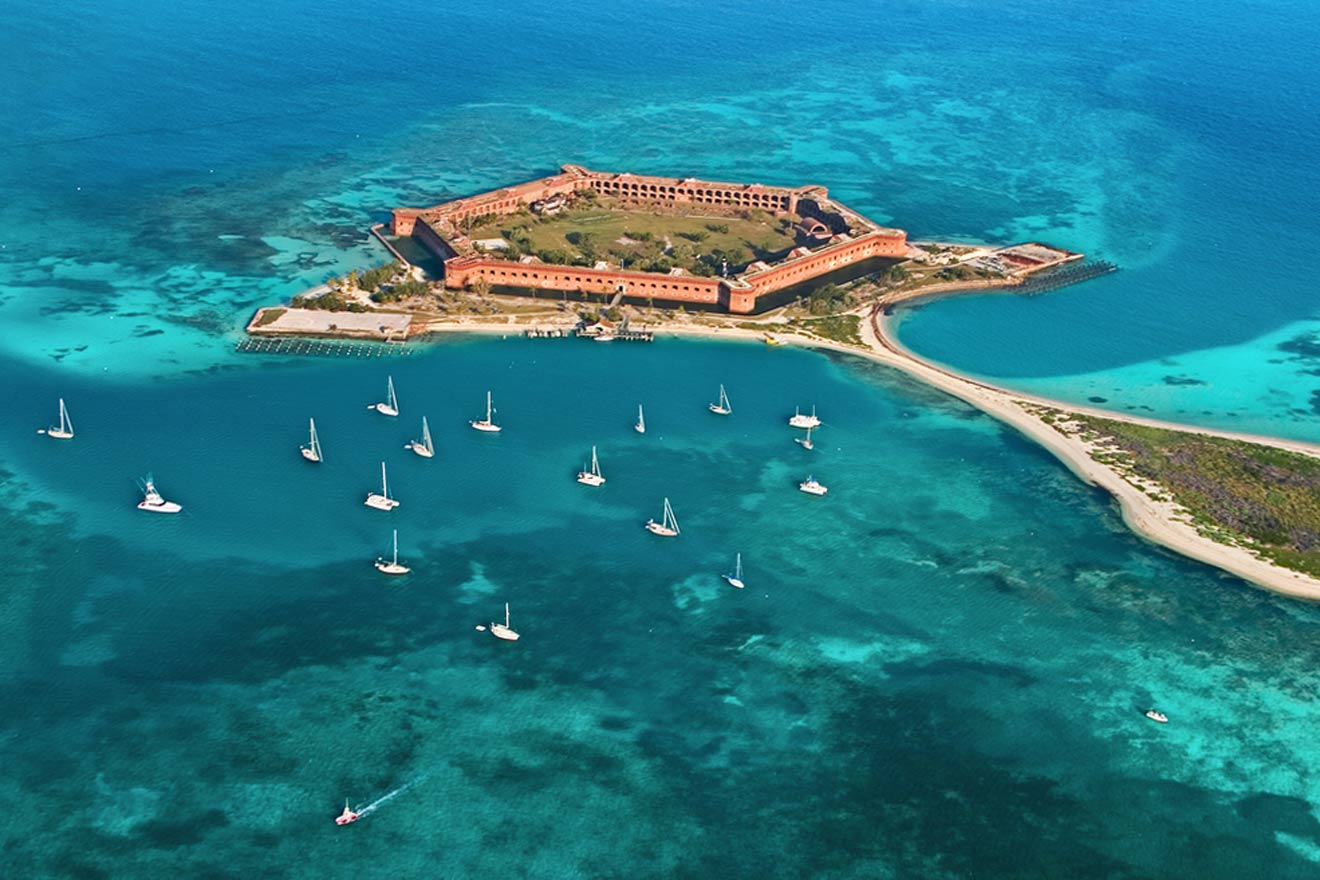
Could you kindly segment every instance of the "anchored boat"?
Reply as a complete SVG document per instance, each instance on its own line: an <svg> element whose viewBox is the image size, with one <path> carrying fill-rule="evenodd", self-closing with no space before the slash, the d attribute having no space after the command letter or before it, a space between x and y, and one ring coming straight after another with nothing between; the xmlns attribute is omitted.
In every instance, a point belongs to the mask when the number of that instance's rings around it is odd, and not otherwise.
<svg viewBox="0 0 1320 880"><path fill-rule="evenodd" d="M510 641L517 641L520 637L519 633L513 630L510 625L509 604L506 603L505 608L506 612L505 621L503 624L492 622L489 626L489 631L497 638Z"/></svg>
<svg viewBox="0 0 1320 880"><path fill-rule="evenodd" d="M408 573L411 569L407 566L398 563L397 528L393 532L393 555L391 560L387 560L383 557L378 557L374 564L376 569L384 573L391 575L400 575Z"/></svg>
<svg viewBox="0 0 1320 880"><path fill-rule="evenodd" d="M658 523L651 519L644 526L652 533L659 536L670 537L676 536L681 533L668 498L664 498L662 522Z"/></svg>
<svg viewBox="0 0 1320 880"><path fill-rule="evenodd" d="M434 447L432 438L425 415L422 420L422 436L421 440L414 440L405 446L419 456L430 459L434 456Z"/></svg>
<svg viewBox="0 0 1320 880"><path fill-rule="evenodd" d="M173 514L181 511L181 505L164 499L155 487L153 477L149 474L144 479L141 486L145 499L137 505L139 510L162 513Z"/></svg>
<svg viewBox="0 0 1320 880"><path fill-rule="evenodd" d="M303 457L307 460L314 463L319 463L323 460L321 448L314 420L309 418L309 428L310 438L308 443L300 447L300 451Z"/></svg>
<svg viewBox="0 0 1320 880"><path fill-rule="evenodd" d="M799 484L800 491L809 494L820 496L827 494L828 488L816 480L813 476L809 476L806 481Z"/></svg>
<svg viewBox="0 0 1320 880"><path fill-rule="evenodd" d="M382 489L380 493L370 493L365 500L365 505L383 511L389 511L399 506L400 502L389 496L385 464L383 461L381 465L382 477Z"/></svg>
<svg viewBox="0 0 1320 880"><path fill-rule="evenodd" d="M789 419L789 426L797 428L814 428L819 427L821 423L816 414L816 409L814 404L810 415L801 414L799 408L795 407L795 415Z"/></svg>
<svg viewBox="0 0 1320 880"><path fill-rule="evenodd" d="M736 562L734 574L726 574L722 576L724 580L732 586L736 588L742 589L745 585L742 579L743 573L740 552L736 556Z"/></svg>
<svg viewBox="0 0 1320 880"><path fill-rule="evenodd" d="M59 398L59 415L60 421L58 426L51 426L45 429L39 429L37 433L43 433L52 438L65 440L74 438L73 427L63 398Z"/></svg>
<svg viewBox="0 0 1320 880"><path fill-rule="evenodd" d="M484 432L495 433L501 431L501 427L493 422L493 416L494 412L492 394L489 390L487 396L487 403L486 414L483 419L470 420L469 424L473 429Z"/></svg>
<svg viewBox="0 0 1320 880"><path fill-rule="evenodd" d="M399 407L397 398L392 380L392 376L389 376L387 382L387 401L371 405L368 409L373 409L383 415L394 417L398 416L399 412Z"/></svg>
<svg viewBox="0 0 1320 880"><path fill-rule="evenodd" d="M721 383L719 389L719 398L717 403L712 403L708 405L711 412L716 414L725 416L730 415L732 411L730 402L724 387Z"/></svg>
<svg viewBox="0 0 1320 880"><path fill-rule="evenodd" d="M606 481L601 472L598 461L596 447L593 445L590 469L584 468L577 476L577 482L591 486L600 486Z"/></svg>
<svg viewBox="0 0 1320 880"><path fill-rule="evenodd" d="M641 434L646 434L646 428L642 405L639 404L637 421L634 426L635 431Z"/></svg>

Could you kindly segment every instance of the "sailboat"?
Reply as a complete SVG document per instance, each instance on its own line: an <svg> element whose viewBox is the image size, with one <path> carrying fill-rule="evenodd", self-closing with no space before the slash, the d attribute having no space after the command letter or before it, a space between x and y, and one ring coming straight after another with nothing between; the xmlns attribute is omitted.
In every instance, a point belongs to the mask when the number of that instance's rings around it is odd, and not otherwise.
<svg viewBox="0 0 1320 880"><path fill-rule="evenodd" d="M814 445L811 436L812 427L808 426L807 433L805 438L795 438L795 442L801 445L805 449L810 450L814 449Z"/></svg>
<svg viewBox="0 0 1320 880"><path fill-rule="evenodd" d="M730 415L732 411L728 396L722 383L719 387L719 398L718 402L709 404L709 408L711 412L719 415Z"/></svg>
<svg viewBox="0 0 1320 880"><path fill-rule="evenodd" d="M307 460L314 463L318 463L323 460L321 447L319 442L319 438L315 427L314 420L309 418L309 424L310 438L309 443L300 447L300 451L303 457Z"/></svg>
<svg viewBox="0 0 1320 880"><path fill-rule="evenodd" d="M142 482L141 487L144 494L144 500L137 505L139 510L171 514L180 512L182 508L178 503L165 500L156 489L152 475L148 474Z"/></svg>
<svg viewBox="0 0 1320 880"><path fill-rule="evenodd" d="M486 414L484 419L470 420L469 424L473 429L484 432L496 433L502 430L501 427L493 422L493 412L492 393L488 390L487 397L487 405Z"/></svg>
<svg viewBox="0 0 1320 880"><path fill-rule="evenodd" d="M394 417L399 415L399 406L392 379L389 375L387 385L387 401L374 404L368 407L373 409L383 415Z"/></svg>
<svg viewBox="0 0 1320 880"><path fill-rule="evenodd" d="M739 552L736 557L735 573L731 574L726 574L722 576L724 580L732 586L736 588L742 589L745 585L742 579L743 575L741 560L741 555Z"/></svg>
<svg viewBox="0 0 1320 880"><path fill-rule="evenodd" d="M38 433L43 433L52 438L65 440L74 438L73 427L63 398L59 398L59 410L60 422L58 427L52 426L45 429L39 429Z"/></svg>
<svg viewBox="0 0 1320 880"><path fill-rule="evenodd" d="M520 638L519 634L510 627L509 604L506 602L505 609L506 613L505 618L505 622L501 624L493 622L489 625L489 631L497 638L510 641L516 641Z"/></svg>
<svg viewBox="0 0 1320 880"><path fill-rule="evenodd" d="M343 813L335 818L336 825L342 826L353 823L360 818L360 813L352 810L349 805L349 801L346 799Z"/></svg>
<svg viewBox="0 0 1320 880"><path fill-rule="evenodd" d="M664 499L662 522L657 524L652 518L644 525L650 532L659 536L670 537L676 536L681 533L668 498Z"/></svg>
<svg viewBox="0 0 1320 880"><path fill-rule="evenodd" d="M397 528L393 532L393 555L391 560L387 560L383 557L379 557L374 564L376 569L384 573L391 575L400 575L408 573L411 569L407 566L401 565L398 561Z"/></svg>
<svg viewBox="0 0 1320 880"><path fill-rule="evenodd" d="M606 481L601 472L598 461L596 447L593 445L590 470L585 469L577 474L577 482L591 486L600 486Z"/></svg>
<svg viewBox="0 0 1320 880"><path fill-rule="evenodd" d="M634 426L634 429L640 434L646 434L646 428L642 405L639 404L637 421Z"/></svg>
<svg viewBox="0 0 1320 880"><path fill-rule="evenodd" d="M816 415L816 409L814 404L810 415L805 415L800 413L800 408L795 407L795 415L789 419L789 426L797 428L810 428L819 427L821 423L819 419Z"/></svg>
<svg viewBox="0 0 1320 880"><path fill-rule="evenodd" d="M806 481L799 484L799 488L802 492L819 496L823 496L828 492L828 488L816 480L813 476L809 476Z"/></svg>
<svg viewBox="0 0 1320 880"><path fill-rule="evenodd" d="M382 462L381 470L382 472L382 489L381 493L370 493L365 500L365 505L379 510L389 511L399 506L400 502L390 497L388 491L385 463Z"/></svg>
<svg viewBox="0 0 1320 880"><path fill-rule="evenodd" d="M422 420L422 440L414 440L407 444L405 448L410 449L419 456L426 458L432 458L434 455L434 446L425 415Z"/></svg>

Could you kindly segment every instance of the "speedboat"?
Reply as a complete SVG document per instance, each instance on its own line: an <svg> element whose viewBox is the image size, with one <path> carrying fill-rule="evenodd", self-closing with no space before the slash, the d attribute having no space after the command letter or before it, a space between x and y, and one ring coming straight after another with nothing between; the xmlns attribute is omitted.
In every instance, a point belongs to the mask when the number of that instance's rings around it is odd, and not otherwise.
<svg viewBox="0 0 1320 880"><path fill-rule="evenodd" d="M341 826L354 823L361 815L351 809L346 799L344 810L340 815L335 818L335 824Z"/></svg>
<svg viewBox="0 0 1320 880"><path fill-rule="evenodd" d="M1168 717L1163 713L1153 708L1147 710L1143 713L1148 719L1162 724L1168 722Z"/></svg>
<svg viewBox="0 0 1320 880"><path fill-rule="evenodd" d="M171 514L180 512L182 508L178 503L165 500L155 487L153 479L149 476L144 481L142 488L144 495L144 500L137 505L139 510Z"/></svg>
<svg viewBox="0 0 1320 880"><path fill-rule="evenodd" d="M805 493L819 496L823 496L828 492L828 488L816 480L813 476L809 476L807 480L799 484L799 490Z"/></svg>

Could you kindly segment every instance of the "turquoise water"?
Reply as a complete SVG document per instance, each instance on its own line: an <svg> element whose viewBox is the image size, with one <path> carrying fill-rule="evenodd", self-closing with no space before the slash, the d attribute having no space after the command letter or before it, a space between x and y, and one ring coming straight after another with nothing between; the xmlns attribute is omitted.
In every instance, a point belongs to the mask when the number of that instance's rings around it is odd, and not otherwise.
<svg viewBox="0 0 1320 880"><path fill-rule="evenodd" d="M214 15L167 3L18 3L0 33L11 74L0 85L0 409L4 532L0 752L6 877L690 876L955 877L1312 877L1320 860L1314 672L1320 613L1154 549L1129 535L1107 500L995 422L875 366L800 352L717 344L596 345L499 339L447 341L389 359L285 359L235 354L232 345L254 307L384 256L364 232L397 204L424 204L552 170L558 163L780 183L819 182L866 213L926 237L1004 240L1037 237L1118 261L1123 273L1046 297L950 300L909 316L903 338L926 355L1058 396L1296 436L1314 435L1315 305L1303 263L1270 255L1314 252L1314 10L1306 4L1076 8L1071 4L926 2L860 13L856 4L602 4L393 11L346 4L232 4ZM170 519L138 513L133 480L149 471L186 512ZM783 421L795 405L816 403L826 422L814 454L796 447ZM423 781L350 829L330 823L345 796L360 804L423 776ZM370 567L397 526L409 577L389 582ZM402 507L387 515L363 507L384 459ZM523 640L510 646L476 631L508 601ZM670 496L684 533L667 543L640 528ZM64 445L35 434L67 398L79 437ZM507 431L489 438L466 429L490 388ZM309 415L318 419L327 461L315 468L296 455ZM594 443L609 483L595 491L572 482ZM396 422L367 411L394 376L404 412ZM404 451L426 414L437 438L432 462ZM735 592L718 579L743 552L748 589ZM722 381L736 410L727 421L705 411ZM824 499L795 491L809 472L832 488ZM637 402L646 402L650 434L630 430ZM1156 727L1139 714L1155 703L1173 719Z"/></svg>

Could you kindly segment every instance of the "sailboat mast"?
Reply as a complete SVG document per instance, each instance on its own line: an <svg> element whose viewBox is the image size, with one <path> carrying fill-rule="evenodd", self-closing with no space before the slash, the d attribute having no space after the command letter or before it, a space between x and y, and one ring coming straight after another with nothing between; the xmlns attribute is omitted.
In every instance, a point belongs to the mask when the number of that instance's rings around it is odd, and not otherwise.
<svg viewBox="0 0 1320 880"><path fill-rule="evenodd" d="M505 625L506 629L509 628L510 624L509 603L506 602L506 616Z"/></svg>
<svg viewBox="0 0 1320 880"><path fill-rule="evenodd" d="M424 445L428 451L433 451L433 444L426 417L424 415L423 420L423 441Z"/></svg>
<svg viewBox="0 0 1320 880"><path fill-rule="evenodd" d="M487 399L487 406L486 421L489 423L492 419L493 410L492 397L492 392L488 390Z"/></svg>
<svg viewBox="0 0 1320 880"><path fill-rule="evenodd" d="M389 499L388 487L386 475L386 467L384 462L382 462L382 493L385 498Z"/></svg>
<svg viewBox="0 0 1320 880"><path fill-rule="evenodd" d="M393 563L396 567L398 563L397 540L397 529L393 531Z"/></svg>

